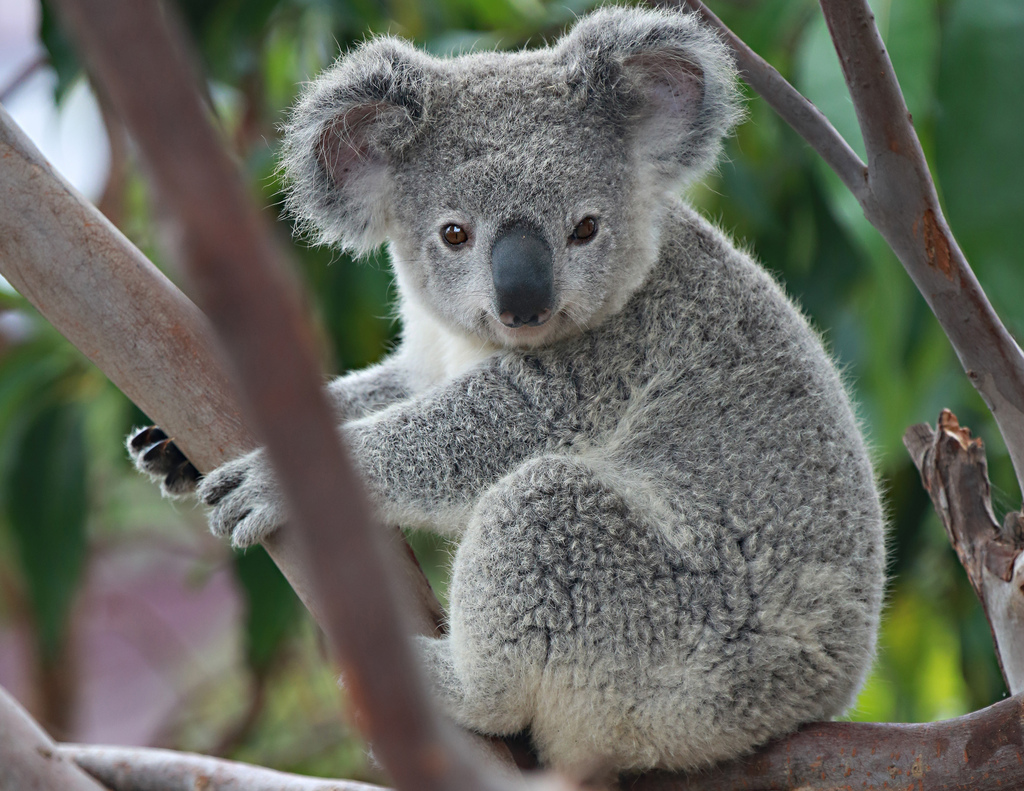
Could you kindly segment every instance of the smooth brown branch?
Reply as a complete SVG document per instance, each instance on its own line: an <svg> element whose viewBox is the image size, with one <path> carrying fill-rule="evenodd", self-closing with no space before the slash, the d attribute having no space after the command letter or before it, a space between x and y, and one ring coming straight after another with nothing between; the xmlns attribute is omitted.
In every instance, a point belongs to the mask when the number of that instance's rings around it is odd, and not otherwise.
<svg viewBox="0 0 1024 791"><path fill-rule="evenodd" d="M630 791L783 791L787 789L869 791L888 789L906 789L914 791L991 791L1024 788L1024 700L1020 696L999 702L978 712L941 722L921 724L819 723L808 725L792 736L773 742L749 757L715 767L704 773L683 777L666 773L646 775L622 786Z"/></svg>
<svg viewBox="0 0 1024 791"><path fill-rule="evenodd" d="M104 91L134 137L159 190L181 227L185 266L235 370L249 415L274 467L291 518L288 528L266 544L273 553L281 540L297 541L300 565L308 570L311 595L362 727L398 788L416 791L509 788L512 781L472 757L467 744L432 706L413 659L394 570L400 558L373 523L370 506L340 443L323 390L311 333L302 315L296 282L265 222L250 203L240 176L205 114L184 35L171 7L151 0L60 0L56 5Z"/></svg>
<svg viewBox="0 0 1024 791"><path fill-rule="evenodd" d="M931 175L893 68L866 0L819 0L856 110L867 154L868 166L868 195L859 201L868 220L877 228L903 264L940 323L970 379L993 413L1007 446L1020 483L1024 489L1024 354L997 316L945 221Z"/></svg>
<svg viewBox="0 0 1024 791"><path fill-rule="evenodd" d="M971 714L941 722L922 724L824 723L809 724L796 733L767 745L752 755L692 774L657 772L624 778L619 786L624 791L782 791L790 789L855 789L867 791L888 789L988 791L1024 788L1024 697L1017 696ZM200 786L206 791L389 791L382 788L352 782L298 777L235 762L162 750L71 745L62 745L59 750L116 791L189 791Z"/></svg>
<svg viewBox="0 0 1024 791"><path fill-rule="evenodd" d="M936 431L926 424L913 425L904 435L904 443L920 473L924 487L927 491L988 618L996 645L996 650L1007 686L1014 695L1024 691L1024 591L1024 569L1020 560L1024 546L1019 513L1010 513L1002 526L995 520L990 501L990 490L984 446L980 439L972 438L969 430L960 426L954 414L948 410L942 410Z"/></svg>
<svg viewBox="0 0 1024 791"><path fill-rule="evenodd" d="M942 213L935 188L894 71L866 0L819 0L854 104L867 152L867 168L825 117L705 7L701 0L664 0L663 5L687 4L717 29L733 48L745 79L824 159L856 197L868 219L894 251L944 329L969 378L991 410L1005 440L1022 489L1024 485L1024 353L999 320L951 232Z"/></svg>
<svg viewBox="0 0 1024 791"><path fill-rule="evenodd" d="M7 691L0 687L0 789L7 791L47 791L54 788L63 791L106 791L98 782L76 766L74 762L59 752L57 747L50 738Z"/></svg>
<svg viewBox="0 0 1024 791"><path fill-rule="evenodd" d="M741 76L769 105L813 147L839 177L843 183L860 201L867 191L867 168L853 149L818 108L798 91L770 64L755 52L730 29L700 0L670 0L658 4L668 7L676 7L685 4L710 24L733 49Z"/></svg>

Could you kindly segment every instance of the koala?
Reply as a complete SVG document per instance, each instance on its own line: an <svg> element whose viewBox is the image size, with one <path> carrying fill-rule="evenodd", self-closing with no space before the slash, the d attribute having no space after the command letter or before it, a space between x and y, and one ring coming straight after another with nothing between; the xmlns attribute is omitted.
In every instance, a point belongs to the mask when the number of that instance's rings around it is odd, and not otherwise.
<svg viewBox="0 0 1024 791"><path fill-rule="evenodd" d="M583 18L560 40L543 49L434 58L395 37L373 38L346 54L306 89L285 128L282 167L290 186L286 205L313 240L363 254L387 240L403 329L400 344L383 362L328 384L341 435L382 521L456 537L446 638L414 638L429 679L447 713L465 728L499 736L528 730L543 764L569 772L699 768L749 751L807 721L833 718L850 706L872 662L883 591L883 516L870 459L841 377L816 332L768 273L677 196L681 189L712 167L741 112L732 57L716 35L685 13L606 7ZM200 477L159 430L149 428L128 442L137 464L177 493L196 487L215 533L244 548L289 521L263 451L256 451Z"/></svg>

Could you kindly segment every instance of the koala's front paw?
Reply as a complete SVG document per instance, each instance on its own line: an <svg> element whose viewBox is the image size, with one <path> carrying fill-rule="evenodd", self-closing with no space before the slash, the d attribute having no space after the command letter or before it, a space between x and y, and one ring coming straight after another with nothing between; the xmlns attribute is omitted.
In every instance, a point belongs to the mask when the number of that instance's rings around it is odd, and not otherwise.
<svg viewBox="0 0 1024 791"><path fill-rule="evenodd" d="M278 488L263 450L257 450L221 466L202 478L196 493L202 502L212 508L209 517L210 530L216 535L230 538L233 545L245 548L259 542L283 524L286 518Z"/></svg>
<svg viewBox="0 0 1024 791"><path fill-rule="evenodd" d="M163 493L168 496L182 496L195 490L201 474L163 430L155 426L150 426L137 431L128 436L126 444L129 454L137 468L159 482Z"/></svg>

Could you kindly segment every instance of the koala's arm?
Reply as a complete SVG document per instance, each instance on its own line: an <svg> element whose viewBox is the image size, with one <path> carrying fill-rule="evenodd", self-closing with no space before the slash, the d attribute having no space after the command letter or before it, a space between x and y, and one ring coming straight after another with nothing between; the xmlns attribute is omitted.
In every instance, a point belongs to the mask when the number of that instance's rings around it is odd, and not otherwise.
<svg viewBox="0 0 1024 791"><path fill-rule="evenodd" d="M396 354L373 366L346 374L333 380L326 387L328 400L339 424L364 417L410 397L413 392L413 382L416 377L400 356ZM127 439L129 455L137 468L159 482L164 495L174 497L185 495L195 491L203 477L163 430L153 425L133 432ZM236 461L218 468L221 473ZM258 452L243 458L263 455Z"/></svg>
<svg viewBox="0 0 1024 791"><path fill-rule="evenodd" d="M455 531L465 524L471 508L482 492L527 458L558 439L564 433L551 406L551 392L543 393L543 383L526 381L496 366L487 367L414 399L399 403L372 416L346 424L341 431L366 487L385 521L411 527L422 527L440 532Z"/></svg>
<svg viewBox="0 0 1024 791"><path fill-rule="evenodd" d="M516 375L496 364L486 365L462 377L343 425L340 432L383 521L445 533L462 529L478 495L522 461L561 438L552 404L558 402L557 389L541 372ZM210 527L218 535L230 536L236 545L245 546L257 542L287 521L281 498L263 451L256 451L219 467L200 482L197 494L211 508Z"/></svg>
<svg viewBox="0 0 1024 791"><path fill-rule="evenodd" d="M326 388L329 401L339 423L357 420L410 397L413 393L411 374L401 358L396 355L368 368L350 372L331 381Z"/></svg>

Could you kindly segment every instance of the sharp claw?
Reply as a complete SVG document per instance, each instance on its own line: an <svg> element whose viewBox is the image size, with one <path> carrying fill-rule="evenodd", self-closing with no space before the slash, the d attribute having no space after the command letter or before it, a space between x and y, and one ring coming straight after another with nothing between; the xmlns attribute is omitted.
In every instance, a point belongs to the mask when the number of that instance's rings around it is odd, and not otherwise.
<svg viewBox="0 0 1024 791"><path fill-rule="evenodd" d="M139 431L130 441L130 447L136 451L142 451L145 447L150 446L167 438L167 434L163 430L156 426L150 426Z"/></svg>
<svg viewBox="0 0 1024 791"><path fill-rule="evenodd" d="M188 461L182 452L177 447L171 439L167 438L157 442L147 449L142 455L142 460L147 463L151 463L161 461L166 467L176 466Z"/></svg>
<svg viewBox="0 0 1024 791"><path fill-rule="evenodd" d="M181 490L192 490L201 475L195 466L190 461L186 460L178 465L165 477L164 485L168 491L175 492Z"/></svg>

